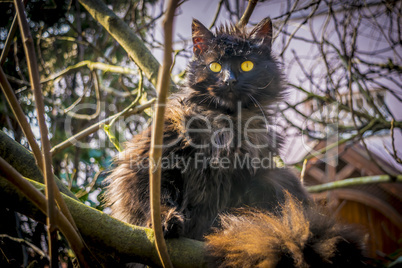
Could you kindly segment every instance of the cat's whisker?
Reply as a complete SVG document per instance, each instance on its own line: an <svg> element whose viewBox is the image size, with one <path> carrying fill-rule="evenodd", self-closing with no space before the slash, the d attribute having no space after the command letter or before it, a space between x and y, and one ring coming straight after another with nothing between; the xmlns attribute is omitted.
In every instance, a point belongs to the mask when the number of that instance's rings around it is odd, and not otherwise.
<svg viewBox="0 0 402 268"><path fill-rule="evenodd" d="M205 102L212 97L210 95L206 95L200 102L200 104L204 103Z"/></svg>
<svg viewBox="0 0 402 268"><path fill-rule="evenodd" d="M216 98L214 98L214 100L216 104L215 108L216 107L217 109L220 103L220 100Z"/></svg>
<svg viewBox="0 0 402 268"><path fill-rule="evenodd" d="M214 100L215 102L215 98L212 96L210 96L210 101L208 105L209 107L211 105Z"/></svg>
<svg viewBox="0 0 402 268"><path fill-rule="evenodd" d="M262 107L258 101L249 93L247 94L254 104L258 106L265 120L265 124L268 131L268 120L264 111L262 108Z"/></svg>
<svg viewBox="0 0 402 268"><path fill-rule="evenodd" d="M273 78L267 83L268 84L263 87L256 87L259 89L264 89L268 87L272 82L274 78Z"/></svg>

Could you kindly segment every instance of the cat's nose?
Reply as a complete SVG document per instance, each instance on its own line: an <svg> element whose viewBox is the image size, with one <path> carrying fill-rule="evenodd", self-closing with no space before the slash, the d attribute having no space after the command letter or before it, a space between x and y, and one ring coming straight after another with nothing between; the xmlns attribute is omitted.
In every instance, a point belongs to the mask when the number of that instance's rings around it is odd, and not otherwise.
<svg viewBox="0 0 402 268"><path fill-rule="evenodd" d="M228 70L225 72L225 76L223 80L226 85L228 86L232 86L236 84L237 82L237 80L233 72L229 70Z"/></svg>

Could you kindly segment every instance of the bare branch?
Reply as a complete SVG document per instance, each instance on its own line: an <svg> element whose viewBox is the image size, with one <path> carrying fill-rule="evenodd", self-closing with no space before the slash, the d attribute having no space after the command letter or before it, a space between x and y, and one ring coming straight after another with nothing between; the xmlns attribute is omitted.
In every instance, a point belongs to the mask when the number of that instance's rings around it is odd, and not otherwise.
<svg viewBox="0 0 402 268"><path fill-rule="evenodd" d="M78 119L85 120L89 120L87 121L94 119L98 117L100 113L101 106L99 82L98 77L95 71L91 71L94 89L95 89L96 104L96 108L95 112L91 115L82 114L78 114L74 112L71 111L80 101L85 95L86 91L86 89L83 93L82 98L80 98L64 111L71 117Z"/></svg>
<svg viewBox="0 0 402 268"><path fill-rule="evenodd" d="M49 152L51 147L48 137L48 132L44 116L44 111L43 94L42 96L39 80L39 74L36 59L32 36L31 35L24 11L24 7L21 1L17 0L14 0L14 5L17 11L18 19L28 66L29 73L34 95L35 96L37 115L40 129L41 137L43 160L43 169L46 187L47 211L48 239L49 239L49 254L51 267L56 267L58 262L57 257L57 234L56 209L54 194L55 190L54 181L52 177L51 156Z"/></svg>
<svg viewBox="0 0 402 268"><path fill-rule="evenodd" d="M401 164L402 164L402 162L401 158L399 158L395 145L394 128L394 124L395 120L393 119L391 122L391 130L390 128L391 134L391 141L393 153L392 155L397 162Z"/></svg>
<svg viewBox="0 0 402 268"><path fill-rule="evenodd" d="M38 144L37 143L34 135L30 126L20 105L4 73L2 68L0 66L0 81L1 87L11 108L24 134L27 139L30 146L34 154L38 167L43 171L43 163L42 154Z"/></svg>
<svg viewBox="0 0 402 268"><path fill-rule="evenodd" d="M335 189L351 187L351 186L364 185L376 183L382 183L386 182L390 183L395 182L402 182L402 175L399 175L395 177L393 177L389 175L377 175L379 176L374 176L362 177L346 179L338 181L326 183L324 184L306 187L309 193L317 193L330 190L335 190Z"/></svg>
<svg viewBox="0 0 402 268"><path fill-rule="evenodd" d="M170 72L173 61L172 56L173 51L172 46L173 22L178 0L170 0L165 18L163 22L164 34L164 52L163 63L159 75L157 88L158 96L155 114L152 131L151 144L149 156L150 158L149 176L150 186L150 201L152 226L155 233L155 241L157 250L162 263L164 267L173 267L166 246L163 234L162 228L161 209L160 205L161 197L161 162L164 128L164 116L169 83L170 79Z"/></svg>
<svg viewBox="0 0 402 268"><path fill-rule="evenodd" d="M0 58L0 66L4 66L3 65L5 62L14 36L18 26L17 19L17 15L15 15L11 26L5 43Z"/></svg>
<svg viewBox="0 0 402 268"><path fill-rule="evenodd" d="M83 242L81 238L76 231L76 230L67 218L57 209L55 209L55 220L57 225L65 236L67 237L71 247L74 251L83 267L98 267L99 265L93 256L86 247ZM2 158L0 156L0 171L3 177L9 180L16 187L38 207L41 211L47 215L48 209L47 210L48 203L44 195L40 192L26 180L10 165ZM56 254L56 261L56 265L58 263L58 259ZM49 254L50 259L53 257Z"/></svg>
<svg viewBox="0 0 402 268"><path fill-rule="evenodd" d="M213 20L210 26L209 25L209 29L210 29L215 26L215 24L219 15L223 4L225 0L220 0L218 4L218 7Z"/></svg>
<svg viewBox="0 0 402 268"><path fill-rule="evenodd" d="M258 0L249 0L248 3L247 7L245 11L237 25L237 26L241 28L246 26L253 12L255 7L257 4Z"/></svg>
<svg viewBox="0 0 402 268"><path fill-rule="evenodd" d="M129 26L114 13L100 0L79 0L80 2L88 11L121 45L125 49L129 55L140 68L151 83L156 87L159 68L160 65L152 54L144 44L132 31ZM171 81L170 91L176 91L176 87Z"/></svg>
<svg viewBox="0 0 402 268"><path fill-rule="evenodd" d="M121 114L120 113L109 117L99 122L94 124L87 128L74 135L66 140L55 146L50 150L53 155L68 147L72 145L76 142L82 139L99 130L105 124L107 124L117 116L127 116L132 114L136 114L152 106L152 104L157 100L154 98L143 104L139 106L132 108Z"/></svg>
<svg viewBox="0 0 402 268"><path fill-rule="evenodd" d="M38 68L36 60L35 50L32 37L29 28L26 17L23 3L18 0L14 0L14 4L17 11L19 25L25 51L30 79L36 103L36 111L41 135L41 139L43 160L43 170L46 188L46 197L47 221L49 236L49 252L51 267L55 267L58 266L58 260L57 256L58 248L56 244L57 238L57 214L57 210L55 202L55 197L58 201L58 204L68 218L69 223L73 226L72 230L68 229L65 234L68 241L77 243L77 238L83 243L78 233L73 219L66 206L56 185L53 177L51 157L50 149L51 149L50 143L48 137L48 130L46 125L44 104L43 97L41 90ZM76 252L77 255L81 263L85 264L86 262L83 258L80 252Z"/></svg>
<svg viewBox="0 0 402 268"><path fill-rule="evenodd" d="M70 66L63 70L41 81L40 82L40 83L44 83L51 82L58 78L67 74L74 70L79 69L85 67L89 68L91 70L96 69L101 70L105 72L108 72L124 74L137 75L138 71L130 68L111 65L99 62L94 62L87 60L78 63L72 66Z"/></svg>
<svg viewBox="0 0 402 268"><path fill-rule="evenodd" d="M119 142L117 141L115 137L111 132L110 130L114 124L117 119L121 116L123 116L138 103L142 96L143 90L143 78L142 71L140 71L140 76L138 88L137 93L138 91L137 96L133 102L122 111L114 116L112 120L107 124L105 123L103 127L108 136L111 141L119 151L122 151L122 147L121 147Z"/></svg>

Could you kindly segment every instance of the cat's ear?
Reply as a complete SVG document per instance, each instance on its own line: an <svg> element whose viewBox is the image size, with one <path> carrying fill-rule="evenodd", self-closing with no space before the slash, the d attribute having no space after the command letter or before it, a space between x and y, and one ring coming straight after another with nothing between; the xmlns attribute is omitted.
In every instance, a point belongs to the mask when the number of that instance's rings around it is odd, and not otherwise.
<svg viewBox="0 0 402 268"><path fill-rule="evenodd" d="M208 43L214 36L212 32L207 29L204 25L197 20L193 18L192 26L192 30L193 50L194 54L197 56L204 52L208 47Z"/></svg>
<svg viewBox="0 0 402 268"><path fill-rule="evenodd" d="M268 17L264 19L254 27L250 34L250 38L256 40L261 40L261 41L263 45L269 47L267 48L271 48L272 40L272 24L271 19Z"/></svg>

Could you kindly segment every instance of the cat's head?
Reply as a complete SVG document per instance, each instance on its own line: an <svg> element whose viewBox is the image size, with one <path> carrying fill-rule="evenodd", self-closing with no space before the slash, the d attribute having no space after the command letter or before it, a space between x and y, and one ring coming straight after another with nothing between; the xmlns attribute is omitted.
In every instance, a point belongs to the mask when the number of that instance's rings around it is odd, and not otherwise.
<svg viewBox="0 0 402 268"><path fill-rule="evenodd" d="M223 26L213 33L197 20L193 19L192 28L193 50L194 56L189 65L187 80L188 86L193 89L192 100L211 109L217 109L231 112L236 110L239 104L243 107L253 107L264 106L274 103L280 98L282 90L281 81L281 74L275 61L271 56L272 24L270 19L266 17L249 32L243 28L239 28L235 26Z"/></svg>

